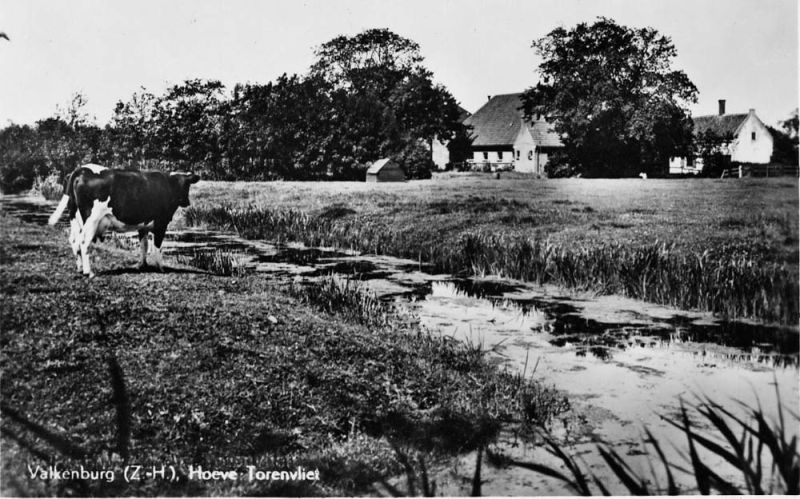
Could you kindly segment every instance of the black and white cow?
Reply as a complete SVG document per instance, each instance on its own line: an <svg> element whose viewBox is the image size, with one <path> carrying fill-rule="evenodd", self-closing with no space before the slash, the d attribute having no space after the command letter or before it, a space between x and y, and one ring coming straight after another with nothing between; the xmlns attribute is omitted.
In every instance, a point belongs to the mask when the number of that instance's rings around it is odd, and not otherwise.
<svg viewBox="0 0 800 499"><path fill-rule="evenodd" d="M97 165L85 165L76 169L65 182L64 194L55 212L51 216L49 222L53 226L68 208L71 226L70 243L79 268L86 275L93 276L89 260L89 246L96 238L109 230L120 232L138 231L141 251L141 266L147 266L148 233L152 232L154 236L155 264L162 270L161 248L167 227L178 207L189 207L189 186L199 180L199 176L189 173L164 173L156 171L133 171L106 169Z"/></svg>

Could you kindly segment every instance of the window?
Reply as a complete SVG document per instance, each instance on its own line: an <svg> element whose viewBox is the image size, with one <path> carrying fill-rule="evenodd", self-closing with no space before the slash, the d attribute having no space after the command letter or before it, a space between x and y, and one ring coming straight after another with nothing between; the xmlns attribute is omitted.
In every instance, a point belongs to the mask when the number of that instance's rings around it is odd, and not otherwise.
<svg viewBox="0 0 800 499"><path fill-rule="evenodd" d="M488 161L488 152L484 151L486 152L483 152L483 159L486 161Z"/></svg>
<svg viewBox="0 0 800 499"><path fill-rule="evenodd" d="M520 159L520 152L521 154L520 150L516 150L516 160L519 161Z"/></svg>
<svg viewBox="0 0 800 499"><path fill-rule="evenodd" d="M498 160L501 161L503 160L503 151L498 151Z"/></svg>
<svg viewBox="0 0 800 499"><path fill-rule="evenodd" d="M751 140L755 141L756 139L756 133L755 131L751 133Z"/></svg>
<svg viewBox="0 0 800 499"><path fill-rule="evenodd" d="M529 150L528 153L527 158L528 156L528 160L533 160L533 150Z"/></svg>

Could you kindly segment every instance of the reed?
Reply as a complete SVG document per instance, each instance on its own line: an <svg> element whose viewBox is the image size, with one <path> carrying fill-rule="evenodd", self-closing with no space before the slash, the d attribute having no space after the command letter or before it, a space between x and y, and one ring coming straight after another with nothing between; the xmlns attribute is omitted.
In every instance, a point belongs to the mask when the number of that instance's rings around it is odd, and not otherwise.
<svg viewBox="0 0 800 499"><path fill-rule="evenodd" d="M205 270L215 275L231 277L240 277L246 274L247 270L242 260L241 255L231 252L220 250L196 250L190 255L186 256L182 255L178 256L178 262L182 264Z"/></svg>
<svg viewBox="0 0 800 499"><path fill-rule="evenodd" d="M406 314L392 304L379 299L376 294L358 282L350 279L342 279L332 276L310 285L305 285L293 283L290 289L291 294L318 306L328 313L342 316L349 320L354 320L363 324L375 326L386 326L401 316L405 318Z"/></svg>
<svg viewBox="0 0 800 499"><path fill-rule="evenodd" d="M796 432L800 418L795 412L785 410L778 399L778 420L770 422L761 407L744 407L748 417L740 417L708 397L688 409L682 402L678 417L665 417L665 420L682 431L686 437L684 458L687 462L669 462L662 450L662 445L650 431L645 428L649 473L635 471L618 452L608 445L599 443L597 449L614 477L633 495L650 495L661 494L676 495L694 491L681 489L675 479L675 473L689 475L696 485L696 491L704 495L714 492L727 495L752 495L775 494L797 495L800 491L800 457ZM572 456L550 437L544 437L548 451L560 459L569 472L568 475L547 465L510 459L497 453L489 456L494 462L519 467L561 480L581 495L609 494L608 485L599 479L596 474L581 467ZM707 464L709 454L721 458L741 474L737 484L725 479ZM661 483L655 470L657 466L665 470ZM788 422L783 412L788 413L792 421Z"/></svg>
<svg viewBox="0 0 800 499"><path fill-rule="evenodd" d="M663 242L634 246L615 243L602 243L589 246L555 244L547 240L533 240L526 235L505 231L478 230L465 232L453 240L439 240L440 234L436 227L424 224L399 228L376 223L368 217L313 217L300 211L273 209L251 206L241 208L227 205L204 208L189 207L184 214L189 225L203 225L234 230L245 238L301 242L310 246L330 246L415 259L429 264L432 271L464 275L493 275L592 291L603 294L616 294L681 308L708 311L731 318L747 318L795 325L800 318L798 311L798 277L796 271L785 264L761 259L758 254L741 247L721 246L714 251L694 252L678 249L673 245Z"/></svg>

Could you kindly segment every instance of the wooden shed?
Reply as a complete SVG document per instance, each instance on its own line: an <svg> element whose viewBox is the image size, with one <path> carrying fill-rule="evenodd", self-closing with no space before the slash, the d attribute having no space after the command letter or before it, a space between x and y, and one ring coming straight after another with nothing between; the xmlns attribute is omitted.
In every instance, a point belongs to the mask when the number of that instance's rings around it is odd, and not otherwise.
<svg viewBox="0 0 800 499"><path fill-rule="evenodd" d="M366 175L366 182L383 182L404 181L406 180L405 175L401 167L394 161L388 158L384 158L376 161L368 168Z"/></svg>

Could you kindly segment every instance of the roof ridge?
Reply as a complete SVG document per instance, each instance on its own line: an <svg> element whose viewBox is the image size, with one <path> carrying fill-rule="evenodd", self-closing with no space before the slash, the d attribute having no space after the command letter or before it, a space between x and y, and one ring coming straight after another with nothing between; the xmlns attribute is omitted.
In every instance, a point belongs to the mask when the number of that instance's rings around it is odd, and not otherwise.
<svg viewBox="0 0 800 499"><path fill-rule="evenodd" d="M711 118L715 118L736 117L749 116L749 113L727 113L722 115L716 114L697 116L692 116L692 119Z"/></svg>

